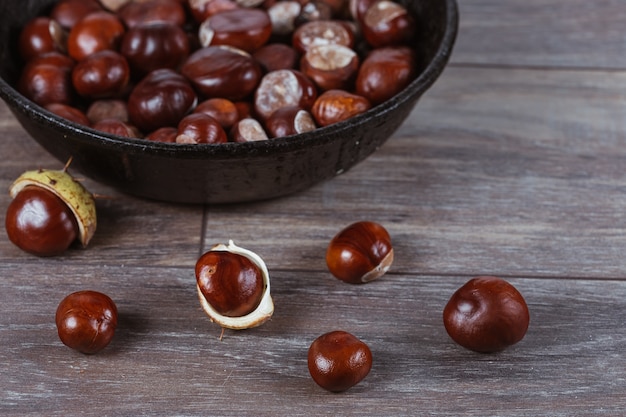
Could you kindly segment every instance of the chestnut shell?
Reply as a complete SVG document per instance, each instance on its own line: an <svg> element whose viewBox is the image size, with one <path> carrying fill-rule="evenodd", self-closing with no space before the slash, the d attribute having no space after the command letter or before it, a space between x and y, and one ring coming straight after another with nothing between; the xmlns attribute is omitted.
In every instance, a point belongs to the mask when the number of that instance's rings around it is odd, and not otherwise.
<svg viewBox="0 0 626 417"><path fill-rule="evenodd" d="M65 120L24 98L14 87L22 66L16 46L20 28L31 18L49 11L56 0L0 1L0 97L7 102L11 110L27 132L49 152L63 163L73 156L72 168L83 175L137 196L174 202L199 203L219 203L240 202L272 198L297 192L347 171L381 147L408 116L420 98L440 76L450 57L458 29L458 13L456 0L403 1L416 16L419 42L414 45L421 60L417 78L403 91L390 100L352 119L310 132L268 141L214 145L185 145L124 138L105 134ZM216 171L220 173L220 181L214 181Z"/></svg>

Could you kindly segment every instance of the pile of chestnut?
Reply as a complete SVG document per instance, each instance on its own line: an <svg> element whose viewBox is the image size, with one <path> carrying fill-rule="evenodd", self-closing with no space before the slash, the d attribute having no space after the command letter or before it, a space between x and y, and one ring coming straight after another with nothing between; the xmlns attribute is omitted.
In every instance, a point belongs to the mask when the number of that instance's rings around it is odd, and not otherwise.
<svg viewBox="0 0 626 417"><path fill-rule="evenodd" d="M353 117L389 99L405 88L418 74L415 20L404 6L392 0L59 0L47 15L34 18L23 27L19 39L19 50L24 63L16 88L27 98L61 117L106 133L122 136L177 143L215 143L256 141L306 132Z"/></svg>

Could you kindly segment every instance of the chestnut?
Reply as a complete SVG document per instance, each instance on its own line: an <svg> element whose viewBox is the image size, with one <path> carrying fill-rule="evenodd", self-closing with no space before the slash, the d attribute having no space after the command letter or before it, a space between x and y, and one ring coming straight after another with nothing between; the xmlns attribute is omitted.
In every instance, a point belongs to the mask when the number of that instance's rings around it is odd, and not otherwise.
<svg viewBox="0 0 626 417"><path fill-rule="evenodd" d="M521 293L511 284L500 278L492 276L479 276L470 280L457 290L446 304L443 313L443 319L445 328L450 337L457 343L466 348L477 352L488 353L498 352L522 340L525 335L529 325L530 317L528 307Z"/></svg>
<svg viewBox="0 0 626 417"><path fill-rule="evenodd" d="M268 136L260 122L252 118L245 118L238 121L231 129L230 136L233 142L240 143L250 142L263 140L267 140Z"/></svg>
<svg viewBox="0 0 626 417"><path fill-rule="evenodd" d="M92 124L107 119L116 119L125 122L129 121L127 102L121 99L100 99L92 102L87 109L86 114L87 117Z"/></svg>
<svg viewBox="0 0 626 417"><path fill-rule="evenodd" d="M141 78L153 70L165 68L177 70L189 54L190 50L189 38L183 29L177 25L166 23L155 23L148 25L140 25L132 27L123 36L120 47L120 52L127 60L134 74Z"/></svg>
<svg viewBox="0 0 626 417"><path fill-rule="evenodd" d="M68 54L75 60L79 61L96 52L109 49L116 50L125 31L125 27L119 18L115 14L104 11L98 11L89 14L75 24L70 31L67 40L67 46Z"/></svg>
<svg viewBox="0 0 626 417"><path fill-rule="evenodd" d="M184 25L186 21L186 13L182 3L174 0L144 0L140 1L131 1L119 8L117 14L124 23L126 27L130 29L141 26L156 24L172 24L180 27Z"/></svg>
<svg viewBox="0 0 626 417"><path fill-rule="evenodd" d="M239 247L232 240L227 244L220 244L216 245L198 259L195 267L196 285L198 294L202 308L211 319L223 328L238 329L245 329L258 326L270 319L274 311L274 307L270 292L270 283L268 270L262 258L252 251Z"/></svg>
<svg viewBox="0 0 626 417"><path fill-rule="evenodd" d="M339 9L335 10L335 5L331 5L330 2L312 0L307 2L303 5L299 14L295 17L294 23L297 27L309 22L318 21L326 21L330 20L335 16L340 16L341 12ZM338 0L337 4L340 3L344 0Z"/></svg>
<svg viewBox="0 0 626 417"><path fill-rule="evenodd" d="M134 87L128 99L128 112L131 123L143 132L150 132L164 126L175 126L197 105L197 95L187 79L172 69L159 69L150 73Z"/></svg>
<svg viewBox="0 0 626 417"><path fill-rule="evenodd" d="M178 134L178 129L174 127L162 127L148 134L145 139L158 142L172 143L176 143L176 138Z"/></svg>
<svg viewBox="0 0 626 417"><path fill-rule="evenodd" d="M21 57L26 61L36 56L49 52L65 52L65 47L66 33L59 23L48 17L37 17L28 22L21 30L19 38L19 49Z"/></svg>
<svg viewBox="0 0 626 417"><path fill-rule="evenodd" d="M176 139L176 143L195 144L203 143L212 144L224 143L228 142L227 134L218 121L209 115L202 113L194 113L184 117L178 125L178 129Z"/></svg>
<svg viewBox="0 0 626 417"><path fill-rule="evenodd" d="M63 344L84 354L94 354L105 348L111 341L114 336L118 320L118 313L116 305L110 297L100 292L89 290L84 290L69 294L60 302L56 310L55 319L58 335Z"/></svg>
<svg viewBox="0 0 626 417"><path fill-rule="evenodd" d="M307 363L310 375L319 386L331 392L339 392L347 390L362 381L370 372L373 360L371 351L367 344L348 332L340 330L336 330L324 334L315 339L309 347L307 358Z"/></svg>
<svg viewBox="0 0 626 417"><path fill-rule="evenodd" d="M302 9L301 3L295 0L282 0L271 5L267 10L267 12L271 21L273 36L286 36L291 34L295 27L295 19L299 16Z"/></svg>
<svg viewBox="0 0 626 417"><path fill-rule="evenodd" d="M71 104L74 98L75 92L72 85L71 75L74 65L74 61L70 58L58 52L51 52L46 54L37 56L29 61L21 72L17 87L20 92L26 97L36 103L42 106L53 103Z"/></svg>
<svg viewBox="0 0 626 417"><path fill-rule="evenodd" d="M366 98L349 92L344 90L333 89L324 92L317 98L311 110L311 112L317 124L321 126L326 126L348 119L364 112L371 108L371 103Z"/></svg>
<svg viewBox="0 0 626 417"><path fill-rule="evenodd" d="M356 94L366 97L373 105L379 104L389 99L404 89L415 77L417 70L415 52L408 47L400 46L395 47L385 47L372 50L363 61L359 70L355 84L355 90Z"/></svg>
<svg viewBox="0 0 626 417"><path fill-rule="evenodd" d="M353 20L357 22L360 22L367 11L374 3L381 0L348 0L348 9Z"/></svg>
<svg viewBox="0 0 626 417"><path fill-rule="evenodd" d="M77 108L66 104L58 103L51 103L44 106L47 110L63 118L73 122L79 124L86 126L90 126L91 124L87 116L84 112Z"/></svg>
<svg viewBox="0 0 626 417"><path fill-rule="evenodd" d="M386 273L392 264L394 254L389 234L383 226L377 223L369 221L359 221L348 226L333 237L328 246L326 254L326 262L330 272L337 278L348 283L355 284L367 283L380 277Z"/></svg>
<svg viewBox="0 0 626 417"><path fill-rule="evenodd" d="M262 72L260 65L250 54L238 48L223 46L210 46L201 49L190 55L181 68L181 73L190 80L196 89L207 98L218 97L236 101L244 99L251 95L261 80Z"/></svg>
<svg viewBox="0 0 626 417"><path fill-rule="evenodd" d="M225 45L237 48L250 53L267 43L272 33L272 23L268 14L265 10L260 9L242 8L223 11L212 16L207 19L201 24L198 35L202 46L217 45Z"/></svg>
<svg viewBox="0 0 626 417"><path fill-rule="evenodd" d="M295 69L298 62L299 55L292 46L281 43L269 43L256 50L252 55L259 63L265 72L269 72L281 69Z"/></svg>
<svg viewBox="0 0 626 417"><path fill-rule="evenodd" d="M309 110L317 97L317 90L313 82L298 70L283 69L270 72L263 77L255 93L254 102L254 110L262 119L266 120L273 112L282 107L292 106L296 106L306 110Z"/></svg>
<svg viewBox="0 0 626 417"><path fill-rule="evenodd" d="M224 11L236 9L240 7L235 0L187 0L187 5L195 22L201 23L211 16Z"/></svg>
<svg viewBox="0 0 626 417"><path fill-rule="evenodd" d="M311 113L296 106L289 106L287 107L283 107L272 113L265 123L269 135L274 138L298 134L314 130L317 127Z"/></svg>
<svg viewBox="0 0 626 417"><path fill-rule="evenodd" d="M407 44L414 39L416 23L406 8L402 5L391 0L378 0L368 8L360 21L363 35L367 43L374 48L378 48L386 46L400 45Z"/></svg>
<svg viewBox="0 0 626 417"><path fill-rule="evenodd" d="M312 18L317 18L317 20L328 20L333 17L344 19L349 19L349 0L309 0L305 6L313 4L317 11L311 10L310 14Z"/></svg>
<svg viewBox="0 0 626 417"><path fill-rule="evenodd" d="M26 171L16 179L10 188L10 195L13 199L8 206L5 219L5 228L10 241L24 251L39 256L55 256L64 252L75 240L79 240L86 247L96 230L96 215L95 202L92 195L66 171L46 170Z"/></svg>
<svg viewBox="0 0 626 417"><path fill-rule="evenodd" d="M359 58L355 51L347 47L336 44L331 44L327 45L318 45L310 47L300 61L300 70L313 81L321 90L340 89L351 89L359 67Z"/></svg>
<svg viewBox="0 0 626 417"><path fill-rule="evenodd" d="M211 98L198 104L194 110L194 113L204 113L216 119L224 129L230 129L240 118L238 109L235 103L229 100L222 98Z"/></svg>
<svg viewBox="0 0 626 417"><path fill-rule="evenodd" d="M63 28L68 29L72 28L77 22L89 14L94 12L103 10L98 0L61 0L53 6L49 17L58 22Z"/></svg>
<svg viewBox="0 0 626 417"><path fill-rule="evenodd" d="M91 127L96 130L109 134L119 136L130 138L137 138L142 136L136 127L126 122L124 122L118 119L104 119L94 123Z"/></svg>
<svg viewBox="0 0 626 417"><path fill-rule="evenodd" d="M312 46L334 44L345 46L352 49L354 45L354 34L350 29L348 25L342 21L334 20L322 20L320 21L314 21L303 24L296 29L292 36L292 45L299 53L304 53Z"/></svg>
<svg viewBox="0 0 626 417"><path fill-rule="evenodd" d="M127 60L120 54L112 50L103 50L94 53L86 57L75 65L72 72L72 83L76 92L83 97L92 98L100 98L117 97L127 90L130 80L130 69Z"/></svg>

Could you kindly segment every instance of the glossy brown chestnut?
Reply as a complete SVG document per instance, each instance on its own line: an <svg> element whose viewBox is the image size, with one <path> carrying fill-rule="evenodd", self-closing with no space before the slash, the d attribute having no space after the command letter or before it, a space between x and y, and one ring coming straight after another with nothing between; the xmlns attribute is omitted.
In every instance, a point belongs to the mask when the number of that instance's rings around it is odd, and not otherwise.
<svg viewBox="0 0 626 417"><path fill-rule="evenodd" d="M70 29L80 20L89 14L98 11L102 11L102 8L98 0L62 0L54 5L50 13L50 17L59 23L63 28Z"/></svg>
<svg viewBox="0 0 626 417"><path fill-rule="evenodd" d="M487 276L481 276L472 279L457 290L452 296L446 305L443 312L443 318L445 329L454 341L465 348L478 352L487 353L498 352L522 340L525 335L529 325L530 317L528 307L521 293L512 285L506 281L497 277Z"/></svg>
<svg viewBox="0 0 626 417"><path fill-rule="evenodd" d="M62 253L77 239L85 248L93 236L97 226L97 218L94 198L92 194L69 174L66 167L63 171L39 169L24 172L10 185L9 192L12 200L7 209L5 220L5 226L9 239L22 250L40 256L54 256Z"/></svg>
<svg viewBox="0 0 626 417"><path fill-rule="evenodd" d="M266 121L265 125L269 135L274 138L292 135L306 132L314 130L317 127L311 113L296 106L287 106L279 109L272 113Z"/></svg>
<svg viewBox="0 0 626 417"><path fill-rule="evenodd" d="M225 45L237 48L250 53L264 45L269 39L272 33L272 23L269 16L266 11L262 9L242 8L224 11L216 14L210 17L201 24L198 35L202 46L219 45Z"/></svg>
<svg viewBox="0 0 626 417"><path fill-rule="evenodd" d="M222 98L212 98L202 102L196 106L193 113L204 113L216 119L224 129L229 129L240 119L239 112L236 105L232 101Z"/></svg>
<svg viewBox="0 0 626 417"><path fill-rule="evenodd" d="M367 376L371 369L373 360L371 351L367 344L348 332L342 331L332 331L318 337L310 346L307 359L309 372L314 381L323 388L332 392L339 392L347 390L360 382Z"/></svg>
<svg viewBox="0 0 626 417"><path fill-rule="evenodd" d="M373 4L380 0L348 0L348 8L351 16L353 20L358 22L362 20L363 17L367 11Z"/></svg>
<svg viewBox="0 0 626 417"><path fill-rule="evenodd" d="M74 98L75 92L72 85L71 77L74 61L70 58L58 52L51 52L46 54L37 56L29 61L22 71L18 83L18 90L25 96L34 102L42 106L53 103L71 104Z"/></svg>
<svg viewBox="0 0 626 417"><path fill-rule="evenodd" d="M393 262L393 250L389 234L383 226L377 223L369 221L361 221L349 225L333 237L327 249L326 260L329 271L337 278L343 281L354 284L365 283L376 279L385 274Z"/></svg>
<svg viewBox="0 0 626 417"><path fill-rule="evenodd" d="M86 16L82 19L70 30L67 42L67 49L70 56L75 60L79 61L96 52L104 50L116 50L125 31L125 27L119 18L115 14L104 11L97 11Z"/></svg>
<svg viewBox="0 0 626 417"><path fill-rule="evenodd" d="M324 92L317 98L311 110L311 112L317 124L321 126L327 126L348 119L364 112L371 108L371 103L364 97L342 90L333 89Z"/></svg>
<svg viewBox="0 0 626 417"><path fill-rule="evenodd" d="M66 251L78 236L78 226L75 217L69 207L58 197L53 193L45 189L33 186L27 186L12 200L8 207L5 219L5 225L8 236L12 243L26 252L43 257L56 256Z"/></svg>
<svg viewBox="0 0 626 417"><path fill-rule="evenodd" d="M116 305L110 297L100 292L86 290L72 293L65 297L57 307L55 319L57 329L60 340L67 346L85 354L94 354L105 348L111 341L114 336L118 320L118 314Z"/></svg>
<svg viewBox="0 0 626 417"><path fill-rule="evenodd" d="M244 316L254 311L259 304L263 295L264 283L262 272L258 266L248 258L240 254L224 251L208 251L198 259L195 269L198 287L206 300L219 314L228 317L239 317Z"/></svg>
<svg viewBox="0 0 626 417"><path fill-rule="evenodd" d="M227 134L218 121L210 116L202 113L194 113L184 117L178 125L178 133L176 139L176 143L196 144L202 143L215 144L228 142Z"/></svg>
<svg viewBox="0 0 626 417"><path fill-rule="evenodd" d="M391 0L378 0L370 7L367 10L360 21L363 35L368 44L373 47L378 48L386 46L403 45L407 44L414 40L416 24L414 20L406 8L400 4Z"/></svg>
<svg viewBox="0 0 626 417"><path fill-rule="evenodd" d="M162 127L148 134L145 138L152 141L170 143L176 143L176 138L178 134L178 129L174 127Z"/></svg>
<svg viewBox="0 0 626 417"><path fill-rule="evenodd" d="M90 126L91 123L86 114L81 110L75 107L64 104L58 103L51 103L44 106L47 110L53 113L70 121L86 126Z"/></svg>
<svg viewBox="0 0 626 417"><path fill-rule="evenodd" d="M238 3L234 0L188 0L187 3L192 16L195 22L200 23L204 22L208 18L216 14L224 11L236 9L240 7Z"/></svg>
<svg viewBox="0 0 626 417"><path fill-rule="evenodd" d="M355 51L345 46L334 44L320 45L310 47L300 61L300 70L308 77L323 91L333 89L352 89L359 66L360 61L358 56Z"/></svg>
<svg viewBox="0 0 626 417"><path fill-rule="evenodd" d="M48 17L37 17L26 24L21 31L19 39L19 48L20 54L26 62L36 56L49 52L63 52L65 49L65 43L66 33L58 22Z"/></svg>
<svg viewBox="0 0 626 417"><path fill-rule="evenodd" d="M171 69L177 69L188 56L190 51L189 38L183 29L177 25L166 23L154 23L156 24L134 26L125 33L120 46L120 52L128 61L134 75L141 77L154 70L166 68Z"/></svg>
<svg viewBox="0 0 626 417"><path fill-rule="evenodd" d="M178 26L184 26L186 19L186 13L182 3L174 0L144 0L142 1L131 1L118 10L117 14L125 24L127 28L133 28L139 26L158 24L172 24Z"/></svg>
<svg viewBox="0 0 626 417"><path fill-rule="evenodd" d="M127 89L130 79L130 69L127 61L124 56L113 50L104 50L93 53L77 63L72 72L72 83L76 92L83 97L95 99L102 98L118 97Z"/></svg>
<svg viewBox="0 0 626 417"><path fill-rule="evenodd" d="M374 105L379 104L389 99L404 89L414 78L417 71L416 66L416 62L415 51L407 47L383 47L371 51L363 61L359 70L356 81L355 90L357 94L367 98Z"/></svg>
<svg viewBox="0 0 626 417"><path fill-rule="evenodd" d="M270 43L263 46L254 52L252 56L257 60L265 72L269 72L281 69L293 69L297 66L299 55L292 46L281 43Z"/></svg>
<svg viewBox="0 0 626 417"><path fill-rule="evenodd" d="M177 126L180 122L194 107L197 103L197 95L187 79L172 69L159 69L150 73L134 87L128 99L128 109L130 122L144 133L151 132L161 127L172 126Z"/></svg>
<svg viewBox="0 0 626 417"><path fill-rule="evenodd" d="M259 255L247 249L237 246L231 239L227 244L221 243L213 246L210 251L198 259L195 270L196 274L196 288L201 306L212 322L219 324L224 329L242 330L256 327L266 322L273 316L274 306L271 294L270 277L266 264ZM232 310L236 316L224 315L220 310L227 314ZM211 294L208 298L204 293ZM261 281L259 289L259 274Z"/></svg>
<svg viewBox="0 0 626 417"><path fill-rule="evenodd" d="M251 95L257 87L262 76L262 69L256 60L248 53L240 49L223 46L210 46L201 49L190 55L181 68L181 73L191 81L197 90L207 98L224 98L235 101L244 99Z"/></svg>

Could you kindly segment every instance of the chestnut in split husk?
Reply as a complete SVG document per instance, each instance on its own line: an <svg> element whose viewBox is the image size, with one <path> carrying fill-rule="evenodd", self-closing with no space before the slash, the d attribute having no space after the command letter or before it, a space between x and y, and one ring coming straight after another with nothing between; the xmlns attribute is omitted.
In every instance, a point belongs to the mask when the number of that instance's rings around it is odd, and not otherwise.
<svg viewBox="0 0 626 417"><path fill-rule="evenodd" d="M11 186L10 194L13 199L8 207L5 219L5 225L8 237L17 246L25 251L38 256L54 256L63 253L75 240L79 240L83 246L87 246L95 232L97 224L95 202L93 196L65 170L41 170L24 172Z"/></svg>
<svg viewBox="0 0 626 417"><path fill-rule="evenodd" d="M270 284L269 273L263 259L252 251L236 246L231 239L227 245L221 244L216 245L198 259L195 269L197 292L203 309L211 320L224 328L235 329L245 329L259 326L271 318L274 310L274 306L270 293Z"/></svg>

